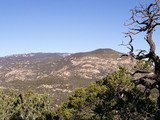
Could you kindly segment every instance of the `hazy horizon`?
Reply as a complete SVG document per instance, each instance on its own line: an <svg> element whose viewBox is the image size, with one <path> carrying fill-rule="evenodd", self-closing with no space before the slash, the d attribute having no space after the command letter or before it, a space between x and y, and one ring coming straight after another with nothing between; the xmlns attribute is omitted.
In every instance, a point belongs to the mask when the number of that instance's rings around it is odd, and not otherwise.
<svg viewBox="0 0 160 120"><path fill-rule="evenodd" d="M73 52L67 53L69 52L57 52L59 51L55 52L42 52L44 51L40 52L33 52L23 53L13 54L15 53L3 56L0 56L0 57L4 57L16 55L30 54L44 53L47 53L45 54L50 53L63 54L73 54L86 52L90 52L101 49L110 49L115 50L111 48L99 48L91 50L87 51L83 51ZM114 50L118 52L120 51Z"/></svg>
<svg viewBox="0 0 160 120"><path fill-rule="evenodd" d="M0 17L1 15L0 24L1 28L0 31L1 35L0 36L1 43L0 52L0 56L6 56L15 54L30 53L39 53L37 52L53 53L57 52L64 53L73 53L90 51L101 48L110 48L120 52L128 52L127 48L123 46L119 46L123 41L127 42L122 32L127 32L127 27L123 25L131 16L129 9L139 5L139 3L146 4L146 0L130 0L124 1L114 0L116 1L108 0L58 0L29 0L25 1L19 0L2 0L0 3ZM137 48L150 49L146 47L149 46L143 41L135 41L134 44ZM158 41L159 35L155 34L155 43L160 44Z"/></svg>

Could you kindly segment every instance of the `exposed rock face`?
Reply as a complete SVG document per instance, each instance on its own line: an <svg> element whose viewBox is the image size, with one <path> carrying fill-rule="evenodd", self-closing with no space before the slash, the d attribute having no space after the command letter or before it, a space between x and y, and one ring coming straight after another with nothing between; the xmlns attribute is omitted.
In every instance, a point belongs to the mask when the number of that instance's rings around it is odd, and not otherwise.
<svg viewBox="0 0 160 120"><path fill-rule="evenodd" d="M87 52L71 54L63 53L36 53L16 55L9 56L0 58L0 89L3 89L7 91L11 90L16 91L23 90L34 89L41 93L43 89L47 90L48 92L53 98L56 106L67 99L68 96L73 93L74 89L78 87L85 87L92 81L99 80L106 76L109 73L118 70L119 65L124 65L130 67L130 63L133 62L129 58L125 57L121 58L122 53L120 53L111 49L98 49L98 50Z"/></svg>
<svg viewBox="0 0 160 120"><path fill-rule="evenodd" d="M95 78L102 78L106 76L108 72L116 71L120 65L129 65L130 61L129 59L125 60L110 58L109 56L106 58L102 58L95 56L85 56L80 58L72 57L67 58L69 59L64 59L64 63L65 62L69 61L69 64L64 66L60 69L58 71L51 73L63 77L65 77L78 76L82 78L92 79ZM120 58L120 54L118 54L118 55Z"/></svg>
<svg viewBox="0 0 160 120"><path fill-rule="evenodd" d="M25 54L9 56L2 58L0 58L0 81L5 81L7 82L17 80L23 80L21 81L30 80L37 80L51 75L54 76L58 76L66 78L73 77L71 76L80 77L86 79L99 79L104 77L108 73L117 70L119 65L129 65L131 61L128 59L123 59L119 57L123 54L110 49L99 49L94 51L90 52L71 54L61 53L39 53Z"/></svg>
<svg viewBox="0 0 160 120"><path fill-rule="evenodd" d="M30 80L36 80L45 77L49 75L54 66L55 65L51 63L54 61L60 59L66 56L70 55L71 54L63 53L30 53L32 54L27 54L13 55L0 58L0 81L4 81L7 82L17 80L23 80L21 81Z"/></svg>

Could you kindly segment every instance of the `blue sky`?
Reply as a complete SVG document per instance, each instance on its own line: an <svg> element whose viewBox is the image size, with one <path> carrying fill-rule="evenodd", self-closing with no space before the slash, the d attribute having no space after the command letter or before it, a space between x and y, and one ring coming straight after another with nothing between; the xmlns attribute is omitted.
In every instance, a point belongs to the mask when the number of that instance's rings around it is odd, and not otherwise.
<svg viewBox="0 0 160 120"><path fill-rule="evenodd" d="M122 32L126 32L128 28L123 25L125 21L129 18L131 14L128 9L132 8L140 3L146 3L146 0L0 0L0 56L4 56L14 54L37 52L65 52L70 53L90 51L95 49L102 48L111 48L118 51L123 52L127 52L127 48L118 45L126 40ZM143 42L139 41L134 43L137 47L148 47Z"/></svg>

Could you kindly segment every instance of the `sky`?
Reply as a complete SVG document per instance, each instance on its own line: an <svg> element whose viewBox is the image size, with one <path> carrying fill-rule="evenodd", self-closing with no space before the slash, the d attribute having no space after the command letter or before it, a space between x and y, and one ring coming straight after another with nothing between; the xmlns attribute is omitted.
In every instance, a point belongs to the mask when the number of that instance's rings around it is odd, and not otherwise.
<svg viewBox="0 0 160 120"><path fill-rule="evenodd" d="M139 3L145 4L149 1L154 1L152 0L0 0L0 56L5 56L15 54L31 53L44 52L48 52L55 53L53 52L67 53L71 53L91 51L96 49L103 48L110 48L122 52L126 52L129 50L123 46L119 46L122 42L127 40L124 36L123 32L127 32L128 28L124 24L131 15L129 9L139 5ZM143 40L139 40L134 43L137 47L144 48L148 49L147 43L146 45ZM154 38L160 38L158 35ZM159 44L156 40L155 42Z"/></svg>

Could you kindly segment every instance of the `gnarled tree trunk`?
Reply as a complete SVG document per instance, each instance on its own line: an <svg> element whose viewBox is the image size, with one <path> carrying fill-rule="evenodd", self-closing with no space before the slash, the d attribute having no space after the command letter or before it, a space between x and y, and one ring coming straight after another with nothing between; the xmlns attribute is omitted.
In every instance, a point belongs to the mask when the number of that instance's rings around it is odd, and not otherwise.
<svg viewBox="0 0 160 120"><path fill-rule="evenodd" d="M150 4L146 7L147 6L140 5L140 7L135 7L135 9L131 9L132 15L130 19L130 23L126 24L127 26L131 26L131 27L127 33L125 33L126 37L129 37L130 39L129 43L127 44L122 44L124 45L128 45L128 47L130 50L129 55L134 59L140 60L145 59L150 59L153 61L154 65L154 70L152 73L148 73L148 71L137 71L134 73L133 74L139 73L141 74L146 73L139 78L134 78L133 76L132 80L136 85L141 84L147 88L145 89L151 89L155 88L158 89L159 93L158 101L157 99L159 110L160 108L160 60L158 56L155 52L156 48L156 46L152 38L153 33L156 27L160 25L160 13L159 0L155 0L155 2ZM142 32L145 32L146 35L144 39L148 44L150 48L148 52L145 51L147 50L140 50L138 54L135 54L134 51L134 47L132 44L133 40L133 36L138 34ZM151 83L146 80L147 79L153 80L152 81Z"/></svg>

